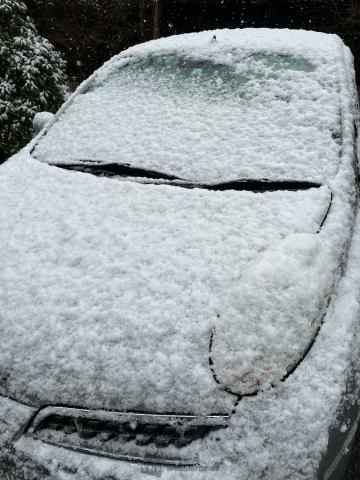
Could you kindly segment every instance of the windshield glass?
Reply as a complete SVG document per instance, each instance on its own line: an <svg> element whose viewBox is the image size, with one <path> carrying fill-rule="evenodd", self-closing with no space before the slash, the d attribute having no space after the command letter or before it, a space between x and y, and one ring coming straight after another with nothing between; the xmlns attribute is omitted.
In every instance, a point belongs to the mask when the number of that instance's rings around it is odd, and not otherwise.
<svg viewBox="0 0 360 480"><path fill-rule="evenodd" d="M153 90L162 91L166 88L177 91L183 95L200 95L211 96L212 101L221 100L228 95L232 97L243 97L246 92L250 93L251 85L246 85L253 79L259 81L277 76L280 69L308 72L312 71L315 67L304 59L286 56L257 54L244 59L233 65L214 63L204 59L196 59L174 55L150 56L129 61L126 65L114 70L105 80L105 84L109 85L109 83L130 77L136 78L137 82L151 83ZM87 90L92 91L104 85L104 83L96 83Z"/></svg>
<svg viewBox="0 0 360 480"><path fill-rule="evenodd" d="M169 54L125 59L97 77L83 94L77 95L65 112L37 145L33 154L36 158L49 163L70 164L86 161L126 164L139 168L157 171L193 182L212 184L243 179L283 179L322 182L336 172L340 147L340 123L335 85L323 83L324 65L317 66L303 58L266 53L248 54L236 52L225 55L221 58L190 58L184 55Z"/></svg>

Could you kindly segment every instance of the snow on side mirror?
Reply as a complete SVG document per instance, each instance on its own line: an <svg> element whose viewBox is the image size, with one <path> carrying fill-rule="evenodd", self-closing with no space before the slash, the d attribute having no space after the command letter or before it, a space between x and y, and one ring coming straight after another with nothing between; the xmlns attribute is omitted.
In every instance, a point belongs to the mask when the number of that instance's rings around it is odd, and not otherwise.
<svg viewBox="0 0 360 480"><path fill-rule="evenodd" d="M39 112L37 113L36 113L33 119L33 131L34 135L37 135L48 122L53 119L54 116L55 115L49 112Z"/></svg>

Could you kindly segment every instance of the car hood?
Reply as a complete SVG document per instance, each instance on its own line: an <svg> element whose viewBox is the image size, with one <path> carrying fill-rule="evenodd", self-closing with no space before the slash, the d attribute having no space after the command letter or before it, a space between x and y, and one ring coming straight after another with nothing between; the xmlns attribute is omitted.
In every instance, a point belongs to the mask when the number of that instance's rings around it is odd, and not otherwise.
<svg viewBox="0 0 360 480"><path fill-rule="evenodd" d="M236 191L219 192L94 177L90 174L67 171L44 164L23 155L1 166L0 213L1 218L0 321L0 373L1 393L33 405L55 404L121 410L207 414L230 411L236 397L226 392L221 383L216 382L209 364L209 348L211 335L227 306L231 292L241 288L242 274L252 261L290 235L299 232L316 233L329 207L331 194L327 186L303 191L282 191L259 193ZM236 331L241 332L241 320Z"/></svg>

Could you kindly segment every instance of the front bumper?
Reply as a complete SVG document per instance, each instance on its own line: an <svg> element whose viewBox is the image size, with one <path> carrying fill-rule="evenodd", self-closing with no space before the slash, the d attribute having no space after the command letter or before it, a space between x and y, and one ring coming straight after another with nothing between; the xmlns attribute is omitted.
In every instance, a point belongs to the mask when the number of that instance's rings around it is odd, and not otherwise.
<svg viewBox="0 0 360 480"><path fill-rule="evenodd" d="M284 384L254 397L243 398L231 420L229 427L220 432L220 442L200 441L196 446L200 463L191 465L162 464L117 460L71 450L48 444L23 433L23 427L35 418L36 410L4 398L0 399L2 418L1 426L0 473L9 480L148 480L153 476L164 479L214 480L220 477L233 480L256 478L271 480L298 479L305 480L340 480L347 461L347 451L351 446L350 437L356 428L357 404L352 402L354 390L346 392L341 399L333 416L324 403L320 404L321 389L318 390L319 396L304 386L306 395L312 393L312 406L302 403L299 390L297 397L289 396L288 386ZM282 409L282 415L276 418L273 411ZM314 401L318 411L314 410ZM330 428L330 443L328 433Z"/></svg>

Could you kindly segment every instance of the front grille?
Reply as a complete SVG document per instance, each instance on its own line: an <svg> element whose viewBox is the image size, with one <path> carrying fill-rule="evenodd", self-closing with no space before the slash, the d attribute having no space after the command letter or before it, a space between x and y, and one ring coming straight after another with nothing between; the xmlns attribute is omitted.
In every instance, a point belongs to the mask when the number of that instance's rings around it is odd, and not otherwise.
<svg viewBox="0 0 360 480"><path fill-rule="evenodd" d="M189 446L193 442L206 437L227 426L229 417L224 415L216 415L203 417L188 415L168 415L133 413L121 413L101 411L95 411L61 407L47 407L40 411L25 435L55 445L80 451L114 458L145 462L184 465L193 465L197 463L196 458L187 451L182 454L182 449Z"/></svg>

